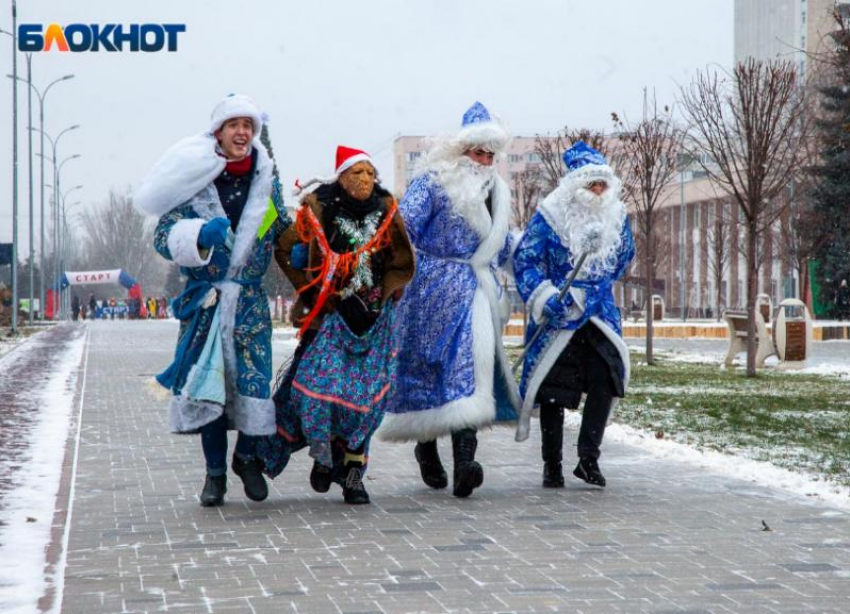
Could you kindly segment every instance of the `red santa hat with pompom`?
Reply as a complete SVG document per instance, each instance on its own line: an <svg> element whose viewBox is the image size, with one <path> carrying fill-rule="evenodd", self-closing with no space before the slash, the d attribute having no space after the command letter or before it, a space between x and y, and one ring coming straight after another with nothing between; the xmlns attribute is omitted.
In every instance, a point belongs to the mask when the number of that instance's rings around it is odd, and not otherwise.
<svg viewBox="0 0 850 614"><path fill-rule="evenodd" d="M300 200L305 194L306 188L318 184L328 184L333 183L338 180L341 174L359 162L369 162L374 169L375 166L370 155L364 151L340 145L337 147L336 156L335 172L333 176L327 177L314 177L302 184L297 179L293 193Z"/></svg>

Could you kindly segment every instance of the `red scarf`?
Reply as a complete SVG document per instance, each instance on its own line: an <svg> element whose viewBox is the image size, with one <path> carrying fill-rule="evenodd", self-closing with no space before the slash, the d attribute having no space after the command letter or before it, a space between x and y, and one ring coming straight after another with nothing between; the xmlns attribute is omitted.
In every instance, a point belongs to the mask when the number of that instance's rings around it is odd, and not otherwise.
<svg viewBox="0 0 850 614"><path fill-rule="evenodd" d="M235 176L240 176L250 173L252 162L252 156L249 155L241 160L235 161L228 161L225 170L229 173Z"/></svg>

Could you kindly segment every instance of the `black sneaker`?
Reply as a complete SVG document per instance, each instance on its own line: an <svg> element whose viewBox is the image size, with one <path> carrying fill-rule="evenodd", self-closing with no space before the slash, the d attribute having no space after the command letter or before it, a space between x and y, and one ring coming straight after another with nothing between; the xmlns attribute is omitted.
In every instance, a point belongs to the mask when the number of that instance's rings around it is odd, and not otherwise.
<svg viewBox="0 0 850 614"><path fill-rule="evenodd" d="M446 488L448 484L447 474L441 462L438 451L436 440L425 442L418 442L414 449L415 457L419 465L421 477L424 483L431 488L436 489Z"/></svg>
<svg viewBox="0 0 850 614"><path fill-rule="evenodd" d="M231 467L236 474L242 479L244 488L245 495L250 499L254 501L264 501L268 496L268 487L262 473L262 466L259 460L255 459L247 460L243 460L238 456L234 455Z"/></svg>
<svg viewBox="0 0 850 614"><path fill-rule="evenodd" d="M605 487L606 481L600 470L596 459L589 457L585 457L580 460L573 472L574 476L590 484Z"/></svg>
<svg viewBox="0 0 850 614"><path fill-rule="evenodd" d="M363 483L362 466L360 463L353 462L346 465L347 473L343 486L343 492L345 503L353 505L366 504L370 504L370 499Z"/></svg>
<svg viewBox="0 0 850 614"><path fill-rule="evenodd" d="M561 462L545 462L544 466L542 484L543 488L562 488L565 484Z"/></svg>
<svg viewBox="0 0 850 614"><path fill-rule="evenodd" d="M317 461L315 461L310 475L310 485L315 492L322 493L327 493L333 480L332 479L332 470L322 465Z"/></svg>
<svg viewBox="0 0 850 614"><path fill-rule="evenodd" d="M200 503L202 507L213 507L222 505L224 501L224 496L227 490L226 479L226 475L214 476L207 474L204 486L200 498Z"/></svg>

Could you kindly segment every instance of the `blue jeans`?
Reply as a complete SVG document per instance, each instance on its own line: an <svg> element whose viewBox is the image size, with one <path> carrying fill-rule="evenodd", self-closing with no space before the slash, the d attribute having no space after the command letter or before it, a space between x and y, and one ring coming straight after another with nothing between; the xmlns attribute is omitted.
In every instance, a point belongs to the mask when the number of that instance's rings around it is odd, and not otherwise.
<svg viewBox="0 0 850 614"><path fill-rule="evenodd" d="M219 418L201 427L202 448L206 461L207 473L211 476L219 476L226 474L227 464L227 450L228 446L227 431L227 417L223 413ZM239 431L236 445L235 454L245 460L252 459L255 454L256 436L249 436Z"/></svg>

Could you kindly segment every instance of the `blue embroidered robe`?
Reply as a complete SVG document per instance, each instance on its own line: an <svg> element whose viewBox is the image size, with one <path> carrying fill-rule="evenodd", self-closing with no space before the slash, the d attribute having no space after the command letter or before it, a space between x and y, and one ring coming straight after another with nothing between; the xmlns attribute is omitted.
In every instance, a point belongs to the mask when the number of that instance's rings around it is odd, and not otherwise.
<svg viewBox="0 0 850 614"><path fill-rule="evenodd" d="M434 174L427 173L414 178L399 206L416 253L416 273L399 304L396 316L399 345L399 363L394 395L377 435L381 439L398 441L429 440L464 427L479 427L493 422L497 417L514 418L520 402L508 360L502 345L502 326L507 315L504 306L500 306L501 288L495 275L497 265L506 263L511 250L508 222L510 214L510 195L506 184L498 177L492 192L492 217L482 199L473 224L457 212Z"/></svg>
<svg viewBox="0 0 850 614"><path fill-rule="evenodd" d="M529 348L525 357L520 387L524 400L515 438L520 442L528 438L530 418L537 410L534 405L538 389L561 352L566 348L574 331L589 321L593 321L618 350L624 365L623 384L627 387L630 368L628 347L622 340L620 313L614 300L611 284L621 277L634 257L634 241L628 218L624 218L621 233L621 242L613 269L607 272L590 272L586 278L575 280L570 292L579 308L573 312L577 317L547 322L543 331ZM573 254L557 231L557 212L547 208L545 201L529 223L514 252L514 272L517 289L526 304L530 315L526 332L526 343L533 338L543 318L542 313L546 300L559 293L572 269ZM571 297L565 297L568 304Z"/></svg>
<svg viewBox="0 0 850 614"><path fill-rule="evenodd" d="M181 322L174 362L158 379L173 391L169 421L172 432L192 433L226 412L230 427L250 435L269 435L276 431L274 404L271 399L272 360L271 351L271 323L267 296L260 284L271 260L276 237L291 223L283 208L278 184L273 199L273 164L259 140L252 142L259 155L245 206L234 236L227 244L200 251L196 241L202 225L215 217L226 217L213 181L224 169L224 160L215 154L214 141L210 135L201 135L180 142L159 161L136 194L136 206L144 212L161 214L154 235L154 248L165 258L181 266L181 272L188 278L185 291L173 302L175 314ZM216 309L224 364L225 404L188 396L183 386L209 338Z"/></svg>

